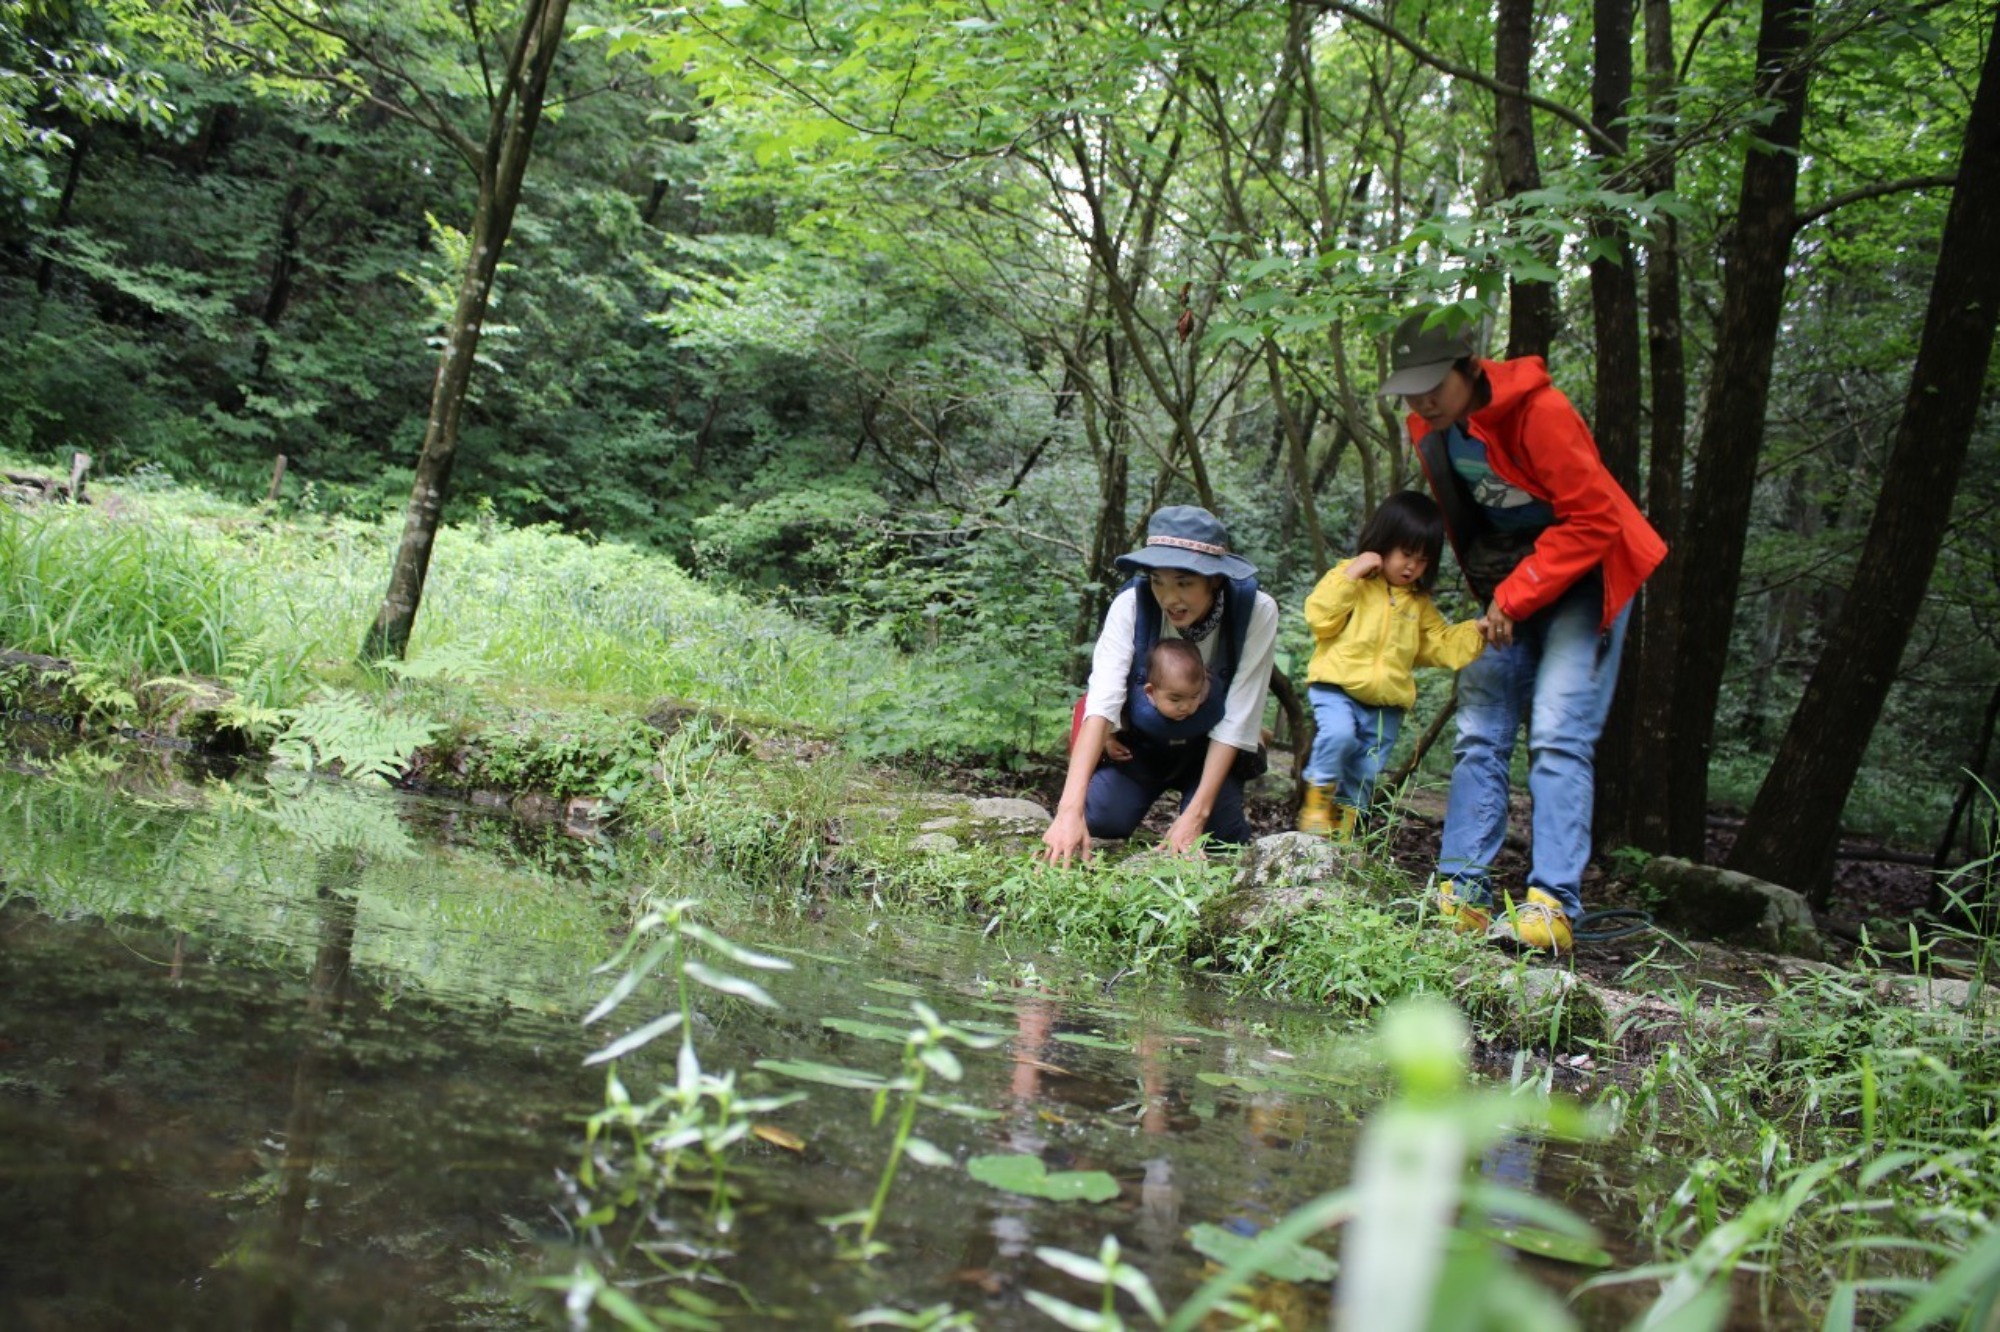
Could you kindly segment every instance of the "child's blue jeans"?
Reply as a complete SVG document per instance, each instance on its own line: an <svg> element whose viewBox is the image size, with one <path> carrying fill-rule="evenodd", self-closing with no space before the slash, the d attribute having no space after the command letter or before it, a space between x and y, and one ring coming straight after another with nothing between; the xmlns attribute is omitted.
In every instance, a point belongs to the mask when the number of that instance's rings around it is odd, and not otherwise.
<svg viewBox="0 0 2000 1332"><path fill-rule="evenodd" d="M1360 810L1366 807L1375 783L1396 742L1404 715L1404 709L1361 703L1334 685L1312 684L1307 691L1316 721L1316 735L1303 775L1308 783L1318 786L1334 785L1336 803Z"/></svg>

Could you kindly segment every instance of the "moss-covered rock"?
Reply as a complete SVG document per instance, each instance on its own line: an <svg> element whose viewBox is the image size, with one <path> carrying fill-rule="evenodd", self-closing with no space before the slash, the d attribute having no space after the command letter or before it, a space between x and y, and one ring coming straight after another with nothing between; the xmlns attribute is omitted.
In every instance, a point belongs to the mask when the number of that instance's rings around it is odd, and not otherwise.
<svg viewBox="0 0 2000 1332"><path fill-rule="evenodd" d="M1352 896L1357 890L1358 872L1367 859L1355 846L1297 832L1284 832L1261 838L1245 850L1240 868L1227 891L1203 905L1199 930L1206 939L1215 940L1248 933L1269 932L1293 917L1315 910L1334 897Z"/></svg>

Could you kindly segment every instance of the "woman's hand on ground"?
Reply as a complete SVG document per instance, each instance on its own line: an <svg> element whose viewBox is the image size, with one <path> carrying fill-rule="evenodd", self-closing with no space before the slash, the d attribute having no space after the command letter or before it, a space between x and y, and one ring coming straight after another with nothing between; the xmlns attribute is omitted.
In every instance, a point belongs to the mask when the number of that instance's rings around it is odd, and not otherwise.
<svg viewBox="0 0 2000 1332"><path fill-rule="evenodd" d="M1199 817L1183 811L1170 827L1166 835L1167 846L1176 854L1201 859L1206 856L1198 842L1207 830L1205 817Z"/></svg>
<svg viewBox="0 0 2000 1332"><path fill-rule="evenodd" d="M1081 810L1059 810L1042 836L1044 847L1040 857L1053 865L1067 866L1072 860L1088 861L1091 855L1089 834Z"/></svg>

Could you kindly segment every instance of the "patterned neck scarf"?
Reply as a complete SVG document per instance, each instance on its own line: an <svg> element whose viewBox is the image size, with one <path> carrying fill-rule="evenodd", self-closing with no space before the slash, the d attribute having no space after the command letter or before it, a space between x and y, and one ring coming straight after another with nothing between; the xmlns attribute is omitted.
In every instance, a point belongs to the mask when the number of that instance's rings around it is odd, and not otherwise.
<svg viewBox="0 0 2000 1332"><path fill-rule="evenodd" d="M1225 608L1227 591L1225 586L1217 589L1214 601L1209 612L1200 619L1179 632L1182 638L1197 645L1215 631L1221 624Z"/></svg>

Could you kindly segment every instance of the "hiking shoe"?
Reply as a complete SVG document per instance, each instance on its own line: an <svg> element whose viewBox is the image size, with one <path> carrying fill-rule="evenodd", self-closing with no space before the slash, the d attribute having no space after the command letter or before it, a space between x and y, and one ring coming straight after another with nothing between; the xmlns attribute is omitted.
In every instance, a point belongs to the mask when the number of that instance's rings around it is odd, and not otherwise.
<svg viewBox="0 0 2000 1332"><path fill-rule="evenodd" d="M1451 880L1446 880L1438 887L1438 916L1461 933L1487 932L1491 925L1491 911L1486 905L1474 903L1462 895L1460 885Z"/></svg>
<svg viewBox="0 0 2000 1332"><path fill-rule="evenodd" d="M1525 902L1516 906L1509 898L1504 918L1494 923L1489 933L1490 937L1540 951L1560 954L1570 951L1573 945L1572 930L1567 916L1558 900L1542 889L1530 888Z"/></svg>

